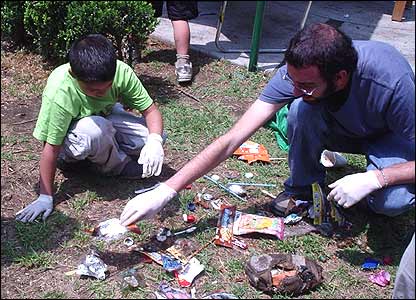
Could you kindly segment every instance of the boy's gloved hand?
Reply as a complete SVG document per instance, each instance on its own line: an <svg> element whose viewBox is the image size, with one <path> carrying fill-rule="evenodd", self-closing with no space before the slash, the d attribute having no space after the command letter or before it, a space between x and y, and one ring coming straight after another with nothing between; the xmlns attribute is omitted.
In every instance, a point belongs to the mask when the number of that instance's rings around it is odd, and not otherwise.
<svg viewBox="0 0 416 300"><path fill-rule="evenodd" d="M167 203L170 200L176 196L177 192L164 183L161 183L158 187L148 192L138 195L129 201L126 205L120 217L120 221L121 225L126 226L141 220L151 218L157 214Z"/></svg>
<svg viewBox="0 0 416 300"><path fill-rule="evenodd" d="M53 209L53 197L49 195L44 194L40 194L40 195L37 200L34 201L29 205L23 209L16 213L16 220L23 222L30 222L34 221L39 214L43 213L43 215L42 219L44 220L49 216Z"/></svg>
<svg viewBox="0 0 416 300"><path fill-rule="evenodd" d="M341 206L348 208L354 205L369 194L374 191L382 188L382 186L377 178L376 171L371 170L364 173L359 173L351 175L348 175L340 179L329 185L332 190L328 196L328 200L332 200L336 202Z"/></svg>
<svg viewBox="0 0 416 300"><path fill-rule="evenodd" d="M138 163L143 165L143 173L142 177L144 178L152 176L156 176L160 175L162 168L164 156L163 144L163 140L160 135L155 133L151 133L148 137L147 141L145 145L142 149L138 161Z"/></svg>

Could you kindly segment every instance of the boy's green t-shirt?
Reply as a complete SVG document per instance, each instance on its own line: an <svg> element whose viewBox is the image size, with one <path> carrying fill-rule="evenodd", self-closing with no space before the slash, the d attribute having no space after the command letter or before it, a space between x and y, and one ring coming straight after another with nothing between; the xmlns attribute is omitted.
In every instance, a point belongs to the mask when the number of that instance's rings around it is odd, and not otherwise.
<svg viewBox="0 0 416 300"><path fill-rule="evenodd" d="M143 111L150 107L153 101L130 66L121 61L117 61L116 73L111 87L105 96L99 98L87 96L81 89L77 81L69 72L70 67L69 63L57 67L50 75L42 96L42 103L37 122L33 134L35 138L41 141L45 141L53 145L61 145L66 135L71 122L88 116L95 115L105 116L111 113L113 105L118 101L131 108Z"/></svg>

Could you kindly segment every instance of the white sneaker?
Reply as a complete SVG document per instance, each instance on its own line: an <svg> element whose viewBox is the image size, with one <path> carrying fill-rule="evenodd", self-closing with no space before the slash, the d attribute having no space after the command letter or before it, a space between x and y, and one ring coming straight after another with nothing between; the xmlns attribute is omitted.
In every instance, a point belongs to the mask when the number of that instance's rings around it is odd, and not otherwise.
<svg viewBox="0 0 416 300"><path fill-rule="evenodd" d="M177 60L175 64L175 72L177 79L178 82L186 82L191 80L192 78L192 62L191 64L189 55L186 55L176 54Z"/></svg>

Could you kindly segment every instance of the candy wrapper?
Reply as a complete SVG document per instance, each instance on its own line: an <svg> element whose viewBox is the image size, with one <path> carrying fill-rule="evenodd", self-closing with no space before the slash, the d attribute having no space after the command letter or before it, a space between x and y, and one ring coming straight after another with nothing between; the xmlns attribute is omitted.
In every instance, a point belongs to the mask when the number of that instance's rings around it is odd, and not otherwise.
<svg viewBox="0 0 416 300"><path fill-rule="evenodd" d="M218 220L215 239L214 244L224 246L232 249L233 245L232 243L233 237L233 229L234 219L236 211L236 206L222 206L220 216Z"/></svg>
<svg viewBox="0 0 416 300"><path fill-rule="evenodd" d="M178 279L178 281L179 285L183 287L187 287L191 286L194 279L194 278L204 270L204 265L202 265L194 256L184 268L175 274L175 275Z"/></svg>
<svg viewBox="0 0 416 300"><path fill-rule="evenodd" d="M313 200L314 214L314 219L313 221L314 225L321 225L325 216L325 201L323 193L321 188L319 184L315 182L315 183L312 184Z"/></svg>
<svg viewBox="0 0 416 300"><path fill-rule="evenodd" d="M233 152L234 155L238 155L238 159L242 160L246 160L250 164L256 161L259 161L270 162L270 158L267 149L262 145L251 141L247 141L243 144Z"/></svg>
<svg viewBox="0 0 416 300"><path fill-rule="evenodd" d="M236 211L235 216L233 228L233 234L237 235L241 235L255 232L260 233L269 234L273 235L277 237L282 241L284 237L284 230L285 226L284 223L284 219L279 217L273 218L251 214L243 213L239 211Z"/></svg>

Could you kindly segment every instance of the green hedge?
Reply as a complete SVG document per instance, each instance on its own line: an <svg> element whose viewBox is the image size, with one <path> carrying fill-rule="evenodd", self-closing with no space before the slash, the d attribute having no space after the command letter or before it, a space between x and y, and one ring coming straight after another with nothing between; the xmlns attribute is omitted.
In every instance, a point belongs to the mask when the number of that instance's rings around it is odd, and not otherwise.
<svg viewBox="0 0 416 300"><path fill-rule="evenodd" d="M6 41L12 42L13 46L20 46L26 44L26 38L23 19L24 17L24 7L25 1L1 1L1 39Z"/></svg>
<svg viewBox="0 0 416 300"><path fill-rule="evenodd" d="M151 5L146 1L3 1L1 6L2 26L2 40L8 40L21 46L28 41L32 48L46 59L55 60L59 63L66 61L66 55L73 41L84 35L92 33L100 33L112 40L118 52L119 58L131 64L135 57L139 57L147 38L157 25L157 20L154 16L154 11ZM23 30L23 36L20 32L21 38L17 38L18 29Z"/></svg>

